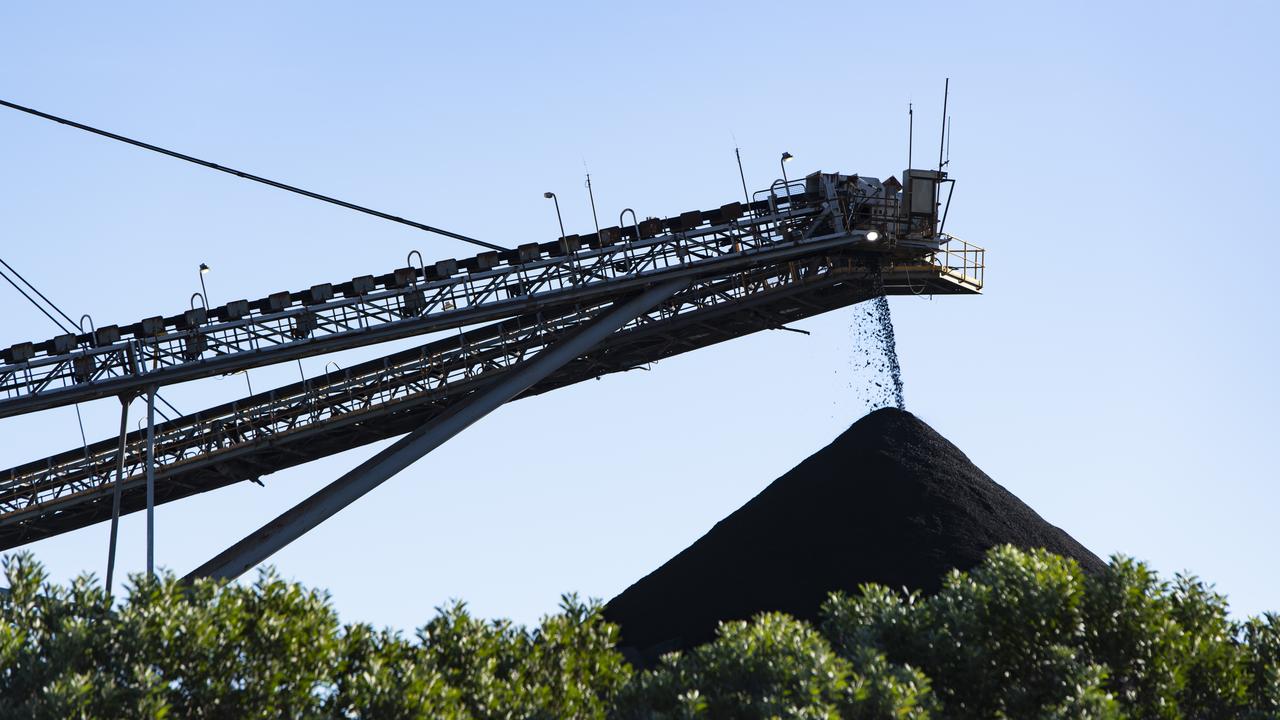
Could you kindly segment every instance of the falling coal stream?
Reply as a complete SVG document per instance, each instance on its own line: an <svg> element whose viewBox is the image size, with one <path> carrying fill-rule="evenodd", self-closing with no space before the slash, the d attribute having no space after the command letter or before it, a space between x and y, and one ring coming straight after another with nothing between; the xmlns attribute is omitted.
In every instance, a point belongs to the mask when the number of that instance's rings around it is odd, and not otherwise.
<svg viewBox="0 0 1280 720"><path fill-rule="evenodd" d="M904 390L889 304L883 288L882 268L877 264L871 271L874 298L858 305L851 329L854 341L855 367L859 356L862 361L860 370L871 372L870 383L866 388L869 394L865 399L869 411L884 407L895 407L900 410L905 410Z"/></svg>

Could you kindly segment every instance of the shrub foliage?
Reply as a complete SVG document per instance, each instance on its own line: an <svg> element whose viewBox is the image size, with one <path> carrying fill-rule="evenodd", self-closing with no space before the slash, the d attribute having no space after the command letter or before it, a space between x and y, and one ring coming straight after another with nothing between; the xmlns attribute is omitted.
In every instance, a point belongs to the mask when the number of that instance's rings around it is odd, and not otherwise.
<svg viewBox="0 0 1280 720"><path fill-rule="evenodd" d="M722 624L715 640L690 652L669 654L651 669L633 670L615 648L619 630L602 619L599 606L570 596L535 628L477 619L460 603L446 607L413 634L340 623L326 594L263 573L254 584L181 583L169 574L154 580L134 576L125 597L113 603L88 575L63 586L50 582L42 566L26 553L4 559L10 592L0 597L0 718L834 718L916 720L929 718L1166 719L1280 718L1280 618L1271 614L1238 622L1229 615L1225 598L1197 578L1181 575L1166 583L1140 562L1117 556L1101 576L1084 576L1073 560L1002 546L969 573L951 572L940 592L926 597L868 584L856 595L832 594L815 625L776 612Z"/></svg>

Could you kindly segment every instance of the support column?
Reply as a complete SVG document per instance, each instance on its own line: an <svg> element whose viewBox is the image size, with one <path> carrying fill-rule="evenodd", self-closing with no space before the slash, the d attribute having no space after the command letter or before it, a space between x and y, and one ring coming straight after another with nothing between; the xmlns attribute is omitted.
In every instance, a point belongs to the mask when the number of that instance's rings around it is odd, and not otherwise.
<svg viewBox="0 0 1280 720"><path fill-rule="evenodd" d="M146 461L146 520L147 524L146 539L147 543L146 556L147 574L149 578L154 577L154 486L155 482L154 471L154 421L157 386L152 384L148 389L147 412Z"/></svg>
<svg viewBox="0 0 1280 720"><path fill-rule="evenodd" d="M109 551L105 582L106 595L111 596L113 582L121 499L121 485L123 477L127 432L128 410L131 398L122 395L119 399L121 403L121 412L120 429L117 458L116 480L113 487L112 500L112 511L109 540Z"/></svg>
<svg viewBox="0 0 1280 720"><path fill-rule="evenodd" d="M651 287L632 299L619 302L582 328L496 380L396 442L187 575L186 581L201 577L233 579L264 560L486 415L517 396L558 369L586 352L631 320L646 312L688 286L689 279L678 279Z"/></svg>

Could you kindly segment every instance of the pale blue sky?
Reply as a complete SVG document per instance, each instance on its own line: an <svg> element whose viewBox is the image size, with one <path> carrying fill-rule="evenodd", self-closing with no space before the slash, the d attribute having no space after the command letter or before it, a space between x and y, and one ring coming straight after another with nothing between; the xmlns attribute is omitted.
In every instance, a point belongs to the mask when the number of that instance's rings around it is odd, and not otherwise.
<svg viewBox="0 0 1280 720"><path fill-rule="evenodd" d="M934 152L943 77L952 77L954 203L947 228L989 250L984 297L892 300L910 408L955 442L994 478L1101 555L1128 552L1169 573L1186 567L1217 583L1241 613L1279 608L1276 437L1273 192L1277 186L1275 11L1272 4L961 3L447 4L225 2L214 4L7 3L0 7L0 97L505 245L552 239L558 232L545 189L559 192L570 231L591 227L581 172L589 163L603 220L627 206L659 216L736 200L735 137L752 186L768 185L783 149L795 154L794 175L821 169L887 177L905 166L905 104L915 102L918 158ZM568 590L607 599L678 551L862 414L846 309L800 323L812 336L768 332L503 408L274 558L283 575L331 589L345 618L409 628L450 597L466 598L480 614L532 621ZM185 308L204 261L213 303L390 270L415 248L429 258L471 254L468 247L5 111L0 113L0 249L67 312L119 323ZM158 509L158 562L182 574L371 454L371 447ZM0 421L2 468L79 444L73 410ZM33 546L58 577L104 569L107 526L98 525ZM0 344L50 337L52 326L7 287L0 288ZM164 393L184 411L227 400L243 390L242 378L220 378ZM144 566L141 514L124 519L120 563L130 571ZM113 433L115 400L83 406L91 441ZM254 372L256 390L297 378L295 365Z"/></svg>

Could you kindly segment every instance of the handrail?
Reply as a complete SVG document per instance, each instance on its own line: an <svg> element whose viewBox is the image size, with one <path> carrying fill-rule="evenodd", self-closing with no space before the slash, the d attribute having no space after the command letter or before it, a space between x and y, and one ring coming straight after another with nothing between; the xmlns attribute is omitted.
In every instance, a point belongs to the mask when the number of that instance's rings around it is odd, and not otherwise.
<svg viewBox="0 0 1280 720"><path fill-rule="evenodd" d="M807 186L804 180L795 180L785 181L781 177L772 183L767 189L758 190L752 194L752 202L758 202L761 195L767 195L768 197L771 212L777 212L777 200L780 196L775 192L780 185L784 188L789 188L793 186L799 186L802 195ZM790 204L793 199L791 194L788 191L786 198Z"/></svg>
<svg viewBox="0 0 1280 720"><path fill-rule="evenodd" d="M962 279L972 281L980 288L984 285L985 265L985 249L970 243L953 235L943 233L940 245L940 252L942 258L938 265L941 270L960 275ZM954 250L952 246L952 242L958 242L960 247ZM952 256L956 256L958 264L952 264ZM939 253L934 253L936 262Z"/></svg>

